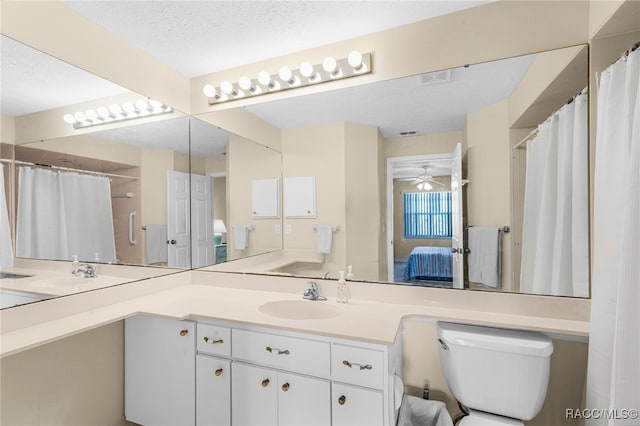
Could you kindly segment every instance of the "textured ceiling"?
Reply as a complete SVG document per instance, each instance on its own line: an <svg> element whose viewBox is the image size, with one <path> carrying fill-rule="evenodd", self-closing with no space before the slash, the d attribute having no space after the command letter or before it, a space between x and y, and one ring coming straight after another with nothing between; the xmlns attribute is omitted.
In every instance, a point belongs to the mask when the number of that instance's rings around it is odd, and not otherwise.
<svg viewBox="0 0 640 426"><path fill-rule="evenodd" d="M188 78L263 60L391 28L480 5L495 0L463 1L414 0L410 1L286 1L279 0L257 1L63 1L63 3L88 19L143 50Z"/></svg>

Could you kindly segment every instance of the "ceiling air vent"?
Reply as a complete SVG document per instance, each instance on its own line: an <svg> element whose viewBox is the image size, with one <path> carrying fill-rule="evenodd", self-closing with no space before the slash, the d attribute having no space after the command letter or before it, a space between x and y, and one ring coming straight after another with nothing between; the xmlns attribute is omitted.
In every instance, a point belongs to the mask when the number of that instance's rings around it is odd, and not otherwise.
<svg viewBox="0 0 640 426"><path fill-rule="evenodd" d="M413 130L411 131L405 131L398 133L402 136L407 136L416 135L417 133L417 131Z"/></svg>
<svg viewBox="0 0 640 426"><path fill-rule="evenodd" d="M452 70L446 70L440 71L424 74L418 76L419 82L420 85L424 86L443 83L450 82L452 78Z"/></svg>

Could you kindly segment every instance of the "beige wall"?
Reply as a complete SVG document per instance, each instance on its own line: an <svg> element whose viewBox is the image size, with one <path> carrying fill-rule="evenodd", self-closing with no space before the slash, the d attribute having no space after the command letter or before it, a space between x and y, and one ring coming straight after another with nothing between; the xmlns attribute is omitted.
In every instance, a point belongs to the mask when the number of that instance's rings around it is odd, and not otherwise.
<svg viewBox="0 0 640 426"><path fill-rule="evenodd" d="M275 228L277 224L281 224L281 219L252 219L252 180L259 179L281 179L281 157L280 153L240 136L232 135L229 142L227 152L227 204L228 220L225 224L228 231L226 236L228 244L227 255L229 260L270 251L282 249L282 235L276 233ZM236 250L233 241L233 225L255 225L256 229L248 232L248 248L244 250Z"/></svg>
<svg viewBox="0 0 640 426"><path fill-rule="evenodd" d="M347 264L352 265L354 277L360 280L386 280L386 276L380 276L380 263L386 263L386 257L380 257L380 240L386 240L385 228L382 216L383 207L386 202L381 196L378 186L379 182L379 146L382 142L378 137L378 127L351 123L345 123L344 149L345 155L345 194L346 224L345 228L347 249L345 263L341 269L346 271Z"/></svg>
<svg viewBox="0 0 640 426"><path fill-rule="evenodd" d="M463 160L466 164L468 184L466 186L466 206L467 222L464 226L478 226L501 227L510 225L511 221L510 163L511 159L508 118L509 120L508 100L506 99L478 111L469 114L466 121L467 147ZM512 291L511 272L511 233L501 233L502 264L502 283L501 288L506 291Z"/></svg>
<svg viewBox="0 0 640 426"><path fill-rule="evenodd" d="M329 271L334 278L338 270L344 270L347 258L346 215L345 209L347 200L345 183L346 165L345 140L345 123L331 123L298 129L282 129L283 169L283 178L296 177L315 176L316 184L316 218L302 219L284 219L284 227L291 226L291 234L284 234L284 248L316 251L316 234L312 226L318 224L340 226L340 230L333 234L331 253L326 255L324 264L320 266L324 272Z"/></svg>
<svg viewBox="0 0 640 426"><path fill-rule="evenodd" d="M124 351L123 322L120 321L97 329L51 343L0 360L0 393L1 397L0 423L4 425L93 425L116 426L130 424L124 420Z"/></svg>
<svg viewBox="0 0 640 426"><path fill-rule="evenodd" d="M393 157L451 153L454 151L456 144L463 142L463 135L461 131L448 132L395 138L387 138L385 142L385 154L386 158Z"/></svg>
<svg viewBox="0 0 640 426"><path fill-rule="evenodd" d="M0 142L10 144L15 144L15 117L0 114Z"/></svg>

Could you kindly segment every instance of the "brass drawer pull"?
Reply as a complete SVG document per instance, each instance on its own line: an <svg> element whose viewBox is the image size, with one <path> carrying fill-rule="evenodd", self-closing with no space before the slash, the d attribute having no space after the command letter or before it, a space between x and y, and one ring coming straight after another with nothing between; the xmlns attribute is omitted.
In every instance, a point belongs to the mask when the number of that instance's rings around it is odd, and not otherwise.
<svg viewBox="0 0 640 426"><path fill-rule="evenodd" d="M346 396L343 395L338 398L338 404L340 405L344 405L346 401Z"/></svg>
<svg viewBox="0 0 640 426"><path fill-rule="evenodd" d="M268 378L266 379L264 379L261 383L262 387L267 387L269 385L270 381Z"/></svg>
<svg viewBox="0 0 640 426"><path fill-rule="evenodd" d="M219 369L215 370L214 374L216 375L214 376L220 376L222 375L223 369Z"/></svg>
<svg viewBox="0 0 640 426"><path fill-rule="evenodd" d="M179 334L181 335L179 336L186 336L188 334L188 330L186 329L182 329L184 330L181 330Z"/></svg>
<svg viewBox="0 0 640 426"><path fill-rule="evenodd" d="M287 350L282 350L277 348L273 348L269 346L268 346L264 349L270 353L277 352L278 355L289 355L291 351Z"/></svg>
<svg viewBox="0 0 640 426"><path fill-rule="evenodd" d="M224 343L224 340L222 339L218 339L210 342L212 344L220 344ZM210 339L209 338L205 336L203 339L205 343L209 343Z"/></svg>
<svg viewBox="0 0 640 426"><path fill-rule="evenodd" d="M289 383L286 383L282 385L282 390L286 392L287 391L288 391L290 386Z"/></svg>
<svg viewBox="0 0 640 426"><path fill-rule="evenodd" d="M355 366L359 367L360 370L372 370L372 366L369 364L364 365L356 363L350 363L349 361L345 360L343 360L342 364L351 368Z"/></svg>

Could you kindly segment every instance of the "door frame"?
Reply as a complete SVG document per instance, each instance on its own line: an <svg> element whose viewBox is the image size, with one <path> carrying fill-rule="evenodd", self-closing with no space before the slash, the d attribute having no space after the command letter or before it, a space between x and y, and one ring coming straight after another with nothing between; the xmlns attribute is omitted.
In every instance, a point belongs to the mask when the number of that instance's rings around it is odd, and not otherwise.
<svg viewBox="0 0 640 426"><path fill-rule="evenodd" d="M387 157L386 176L386 186L387 210L386 214L387 218L387 234L386 238L387 250L387 266L388 274L387 278L389 282L394 282L394 224L393 181L393 172L395 167L405 162L412 161L445 160L453 158L453 152L448 153L426 154L418 155L391 157Z"/></svg>

